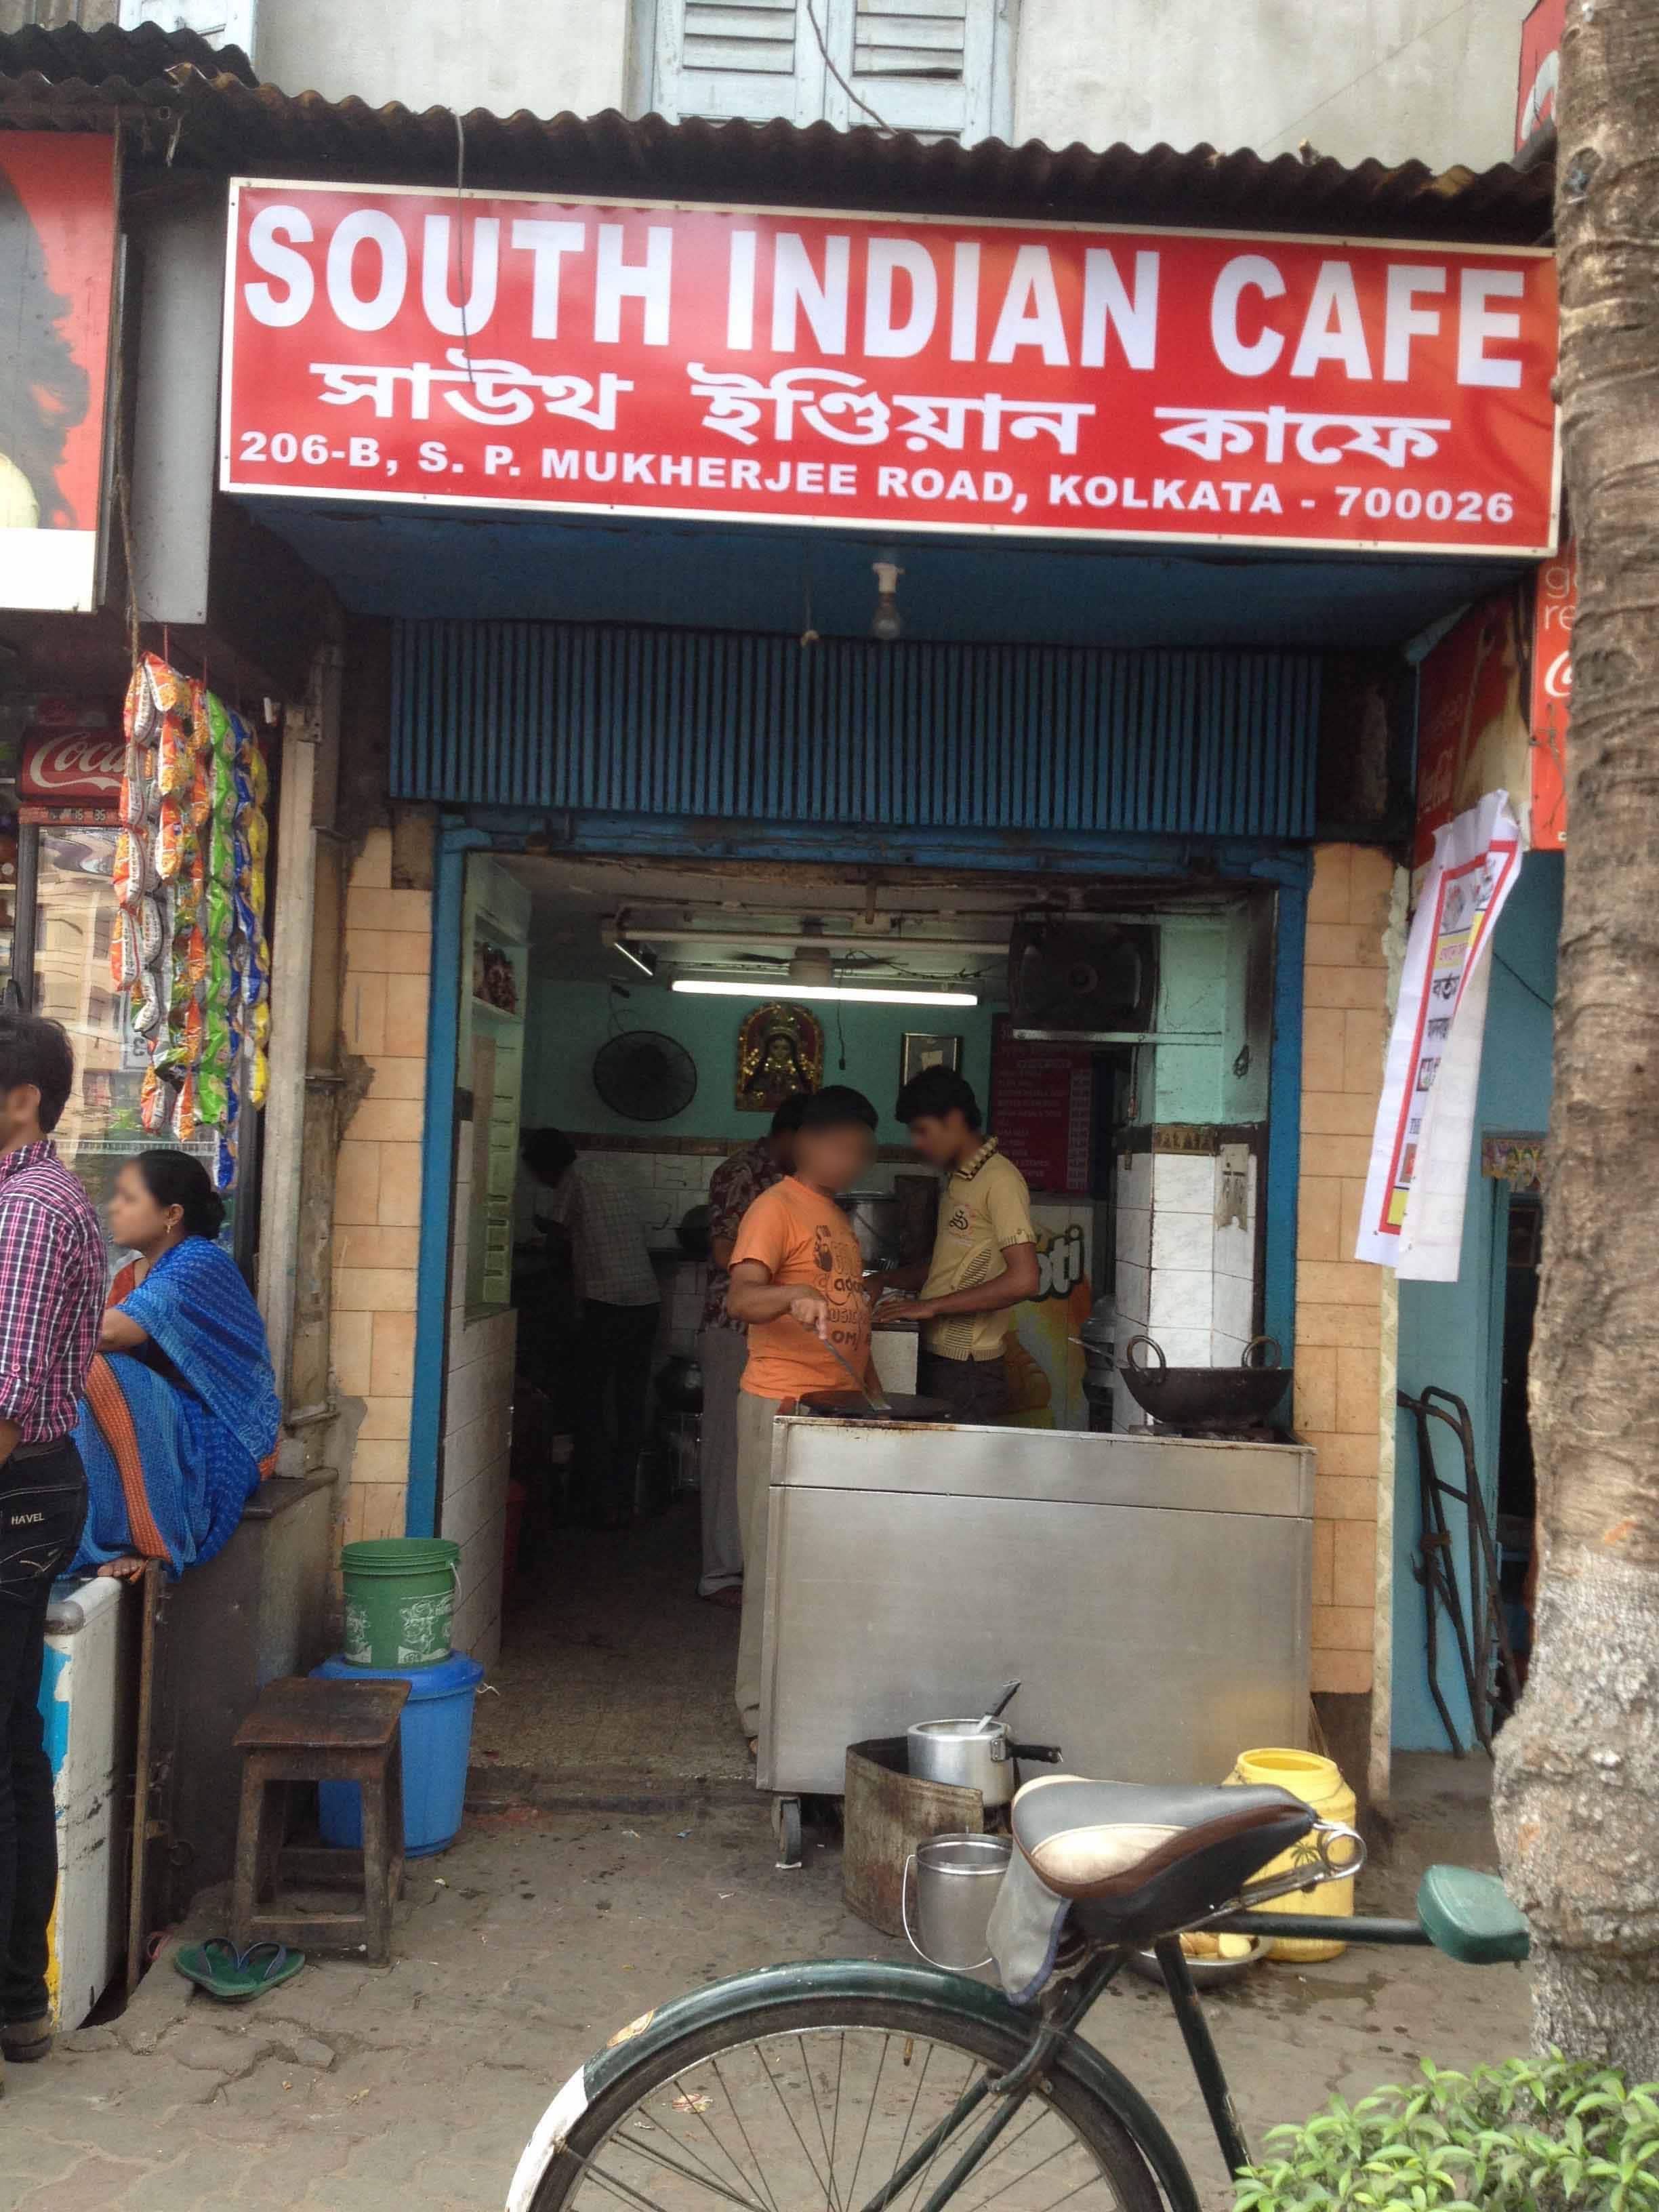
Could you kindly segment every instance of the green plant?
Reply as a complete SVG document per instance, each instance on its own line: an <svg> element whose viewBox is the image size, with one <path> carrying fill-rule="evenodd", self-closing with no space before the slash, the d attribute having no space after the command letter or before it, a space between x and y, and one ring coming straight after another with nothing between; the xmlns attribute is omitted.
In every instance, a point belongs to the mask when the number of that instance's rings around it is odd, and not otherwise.
<svg viewBox="0 0 1659 2212"><path fill-rule="evenodd" d="M1325 2212L1325 2208L1352 2207L1362 2212L1659 2212L1659 2084L1627 2087L1621 2075L1552 2055L1542 2062L1516 2058L1464 2075L1422 2062L1419 2079L1407 2086L1384 2087L1350 2106L1339 2098L1306 2124L1272 2130L1266 2140L1273 2154L1238 2176L1235 2212Z"/></svg>

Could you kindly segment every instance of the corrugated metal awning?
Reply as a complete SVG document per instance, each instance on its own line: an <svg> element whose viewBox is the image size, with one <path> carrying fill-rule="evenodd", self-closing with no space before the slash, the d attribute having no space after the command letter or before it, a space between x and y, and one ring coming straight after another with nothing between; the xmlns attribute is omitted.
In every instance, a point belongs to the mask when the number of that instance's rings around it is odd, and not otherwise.
<svg viewBox="0 0 1659 2212"><path fill-rule="evenodd" d="M944 830L1122 832L1297 839L1311 836L1322 665L1316 656L1284 653L1149 652L823 640L808 647L792 638L584 624L429 622L398 624L393 660L392 795L409 799L587 812Z"/></svg>
<svg viewBox="0 0 1659 2212"><path fill-rule="evenodd" d="M1226 228L1512 243L1539 240L1552 222L1553 168L1432 171L1422 162L1344 164L1241 150L1065 147L984 140L969 146L864 128L627 118L619 113L500 116L477 109L460 118L469 183L592 194ZM142 126L140 155L213 171L323 175L344 181L454 181L460 135L453 112L289 93L257 81L244 55L182 33L69 28L0 34L0 128L95 129L125 118Z"/></svg>

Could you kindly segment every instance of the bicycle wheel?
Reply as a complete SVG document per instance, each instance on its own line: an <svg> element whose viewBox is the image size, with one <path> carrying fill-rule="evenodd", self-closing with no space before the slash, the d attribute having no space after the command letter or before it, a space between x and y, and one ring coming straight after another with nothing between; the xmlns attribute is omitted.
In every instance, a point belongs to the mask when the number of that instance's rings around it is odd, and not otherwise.
<svg viewBox="0 0 1659 2212"><path fill-rule="evenodd" d="M997 2109L988 2098L960 2116L899 2188L892 2184L981 2082L1009 2071L1024 2056L1036 2026L1000 2025L920 1997L810 1995L687 2027L601 2091L569 2130L527 2201L530 2212L918 2212ZM1164 2200L1128 2129L1059 2058L951 2198L952 2212L1159 2212Z"/></svg>

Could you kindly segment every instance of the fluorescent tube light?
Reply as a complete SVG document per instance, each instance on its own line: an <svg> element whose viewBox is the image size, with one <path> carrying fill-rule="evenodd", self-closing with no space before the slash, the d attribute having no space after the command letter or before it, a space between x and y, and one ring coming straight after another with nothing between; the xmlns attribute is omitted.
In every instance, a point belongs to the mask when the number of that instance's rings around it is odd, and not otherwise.
<svg viewBox="0 0 1659 2212"><path fill-rule="evenodd" d="M915 988L810 985L802 988L783 979L716 980L679 978L673 981L672 989L678 993L761 1000L775 994L796 1000L833 1000L864 1003L957 1007L973 1007L980 1004L977 994Z"/></svg>
<svg viewBox="0 0 1659 2212"><path fill-rule="evenodd" d="M655 980L657 963L656 956L644 945L635 945L618 936L610 939L610 948L628 961L648 980Z"/></svg>

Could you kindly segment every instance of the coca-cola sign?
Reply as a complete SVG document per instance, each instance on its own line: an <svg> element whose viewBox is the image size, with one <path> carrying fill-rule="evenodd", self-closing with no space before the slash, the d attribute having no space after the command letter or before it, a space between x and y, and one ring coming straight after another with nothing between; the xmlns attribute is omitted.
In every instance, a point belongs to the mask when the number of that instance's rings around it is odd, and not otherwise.
<svg viewBox="0 0 1659 2212"><path fill-rule="evenodd" d="M1547 124L1553 121L1560 70L1560 50L1565 27L1565 0L1538 0L1522 24L1520 73L1514 146L1517 153Z"/></svg>
<svg viewBox="0 0 1659 2212"><path fill-rule="evenodd" d="M1530 732L1531 744L1531 842L1535 849L1560 850L1566 843L1565 757L1571 717L1571 638L1577 603L1577 541L1569 538L1559 556L1540 567L1535 577L1531 661Z"/></svg>
<svg viewBox="0 0 1659 2212"><path fill-rule="evenodd" d="M106 806L112 815L118 801L123 767L123 737L118 728L82 726L67 729L37 726L26 733L21 751L18 793L22 799L58 806Z"/></svg>

